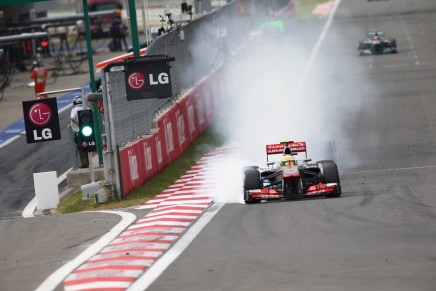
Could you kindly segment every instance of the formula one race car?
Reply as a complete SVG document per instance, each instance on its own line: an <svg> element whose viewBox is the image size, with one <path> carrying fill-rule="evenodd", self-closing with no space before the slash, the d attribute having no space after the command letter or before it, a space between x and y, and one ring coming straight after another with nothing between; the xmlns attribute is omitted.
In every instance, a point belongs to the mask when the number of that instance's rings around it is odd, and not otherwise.
<svg viewBox="0 0 436 291"><path fill-rule="evenodd" d="M267 162L267 168L262 168L255 166L248 166L243 168L244 179L243 182L243 198L246 204L258 203L262 200L280 200L318 196L331 197L339 197L341 194L341 186L337 166L333 160L323 160L315 163L311 163L311 159L307 159L306 142L302 142L284 141L279 144L271 144L266 146ZM268 156L275 154L283 154L282 162L268 162ZM293 158L295 154L305 152L305 159L300 162Z"/></svg>
<svg viewBox="0 0 436 291"><path fill-rule="evenodd" d="M367 40L361 41L358 44L358 50L360 56L366 55L379 54L384 54L397 53L397 47L395 39L386 39L383 32L375 30L377 31L368 32L368 36Z"/></svg>

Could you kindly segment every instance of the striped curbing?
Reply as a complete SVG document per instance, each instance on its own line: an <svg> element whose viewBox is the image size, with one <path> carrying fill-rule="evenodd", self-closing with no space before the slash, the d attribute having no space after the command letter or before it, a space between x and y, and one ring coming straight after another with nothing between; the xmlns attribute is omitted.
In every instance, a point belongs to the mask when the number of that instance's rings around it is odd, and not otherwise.
<svg viewBox="0 0 436 291"><path fill-rule="evenodd" d="M219 149L206 155L172 185L154 198L138 208L152 208L153 210L128 228L99 252L69 275L64 282L65 291L82 290L126 290L135 280L143 275L187 230L209 207L212 202L212 192L210 188L215 184L207 178L211 167L216 159L228 153L227 150Z"/></svg>

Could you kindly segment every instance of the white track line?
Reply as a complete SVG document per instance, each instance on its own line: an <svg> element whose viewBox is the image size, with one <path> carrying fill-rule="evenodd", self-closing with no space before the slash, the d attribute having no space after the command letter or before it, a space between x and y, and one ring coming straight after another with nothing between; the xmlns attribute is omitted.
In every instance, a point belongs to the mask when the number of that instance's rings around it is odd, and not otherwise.
<svg viewBox="0 0 436 291"><path fill-rule="evenodd" d="M188 231L178 240L176 244L163 255L140 277L126 290L131 291L144 290L148 288L165 270L189 245L201 231L211 220L219 211L223 206L225 204L215 204L210 207Z"/></svg>
<svg viewBox="0 0 436 291"><path fill-rule="evenodd" d="M126 290L131 291L144 290L148 288L165 270L189 245L198 234L210 221L219 211L223 206L225 204L213 204L199 219L179 240L176 244L172 247L159 259L139 278ZM304 84L315 58L326 35L338 6L341 0L336 0L335 5L318 39L305 66L304 70L293 93L293 97L295 97L299 94L301 89Z"/></svg>
<svg viewBox="0 0 436 291"><path fill-rule="evenodd" d="M23 134L25 134L25 131L21 131L15 133L18 135L13 136L4 142L0 144L0 149L16 140L17 139ZM72 107L72 104L70 104L58 110L58 114L60 114L68 109Z"/></svg>
<svg viewBox="0 0 436 291"><path fill-rule="evenodd" d="M303 86L305 82L312 65L319 51L323 41L327 34L328 30L330 27L335 14L338 7L341 1L342 0L336 0L334 4L334 6L328 18L318 39L313 49L312 50L308 60L305 65L303 72L293 92L292 97L298 97Z"/></svg>
<svg viewBox="0 0 436 291"><path fill-rule="evenodd" d="M122 218L122 220L108 232L92 245L71 261L66 264L57 270L48 277L35 291L40 291L55 290L58 285L62 283L65 278L77 268L85 262L95 255L100 251L113 240L134 221L135 221L136 217L134 214L125 212L117 211L99 211L97 212L106 213L120 215Z"/></svg>
<svg viewBox="0 0 436 291"><path fill-rule="evenodd" d="M213 204L199 219L177 242L173 247L169 250L157 261L139 278L127 289L129 291L144 290L148 288L163 272L189 245L201 231L221 209L224 204ZM72 261L60 268L43 282L35 291L51 290L55 289L62 281L70 273L84 262L94 255L110 242L136 218L133 214L117 212L101 211L108 213L131 215L134 217L130 222L121 229L114 230L121 224L126 224L124 219L108 233L104 236L92 246L86 250ZM299 93L307 77L308 73L330 26L334 15L341 0L337 0L334 7L312 52L297 86L296 90L294 90L294 96ZM112 237L109 240L108 236Z"/></svg>
<svg viewBox="0 0 436 291"><path fill-rule="evenodd" d="M60 114L68 109L72 107L71 101L70 104L58 110L58 114Z"/></svg>
<svg viewBox="0 0 436 291"><path fill-rule="evenodd" d="M23 218L28 218L35 217L33 213L35 210L37 206L36 203L36 195L27 205L24 209L22 213Z"/></svg>
<svg viewBox="0 0 436 291"><path fill-rule="evenodd" d="M34 217L33 211L34 212L37 206L36 199L36 195L27 205L24 209L22 213L22 216L25 218L29 218ZM63 182L66 178L67 177L67 173L71 171L73 169L71 168L70 168L60 176L57 179L57 181L58 185Z"/></svg>
<svg viewBox="0 0 436 291"><path fill-rule="evenodd" d="M357 171L345 172L347 171L342 172L343 175L350 174L373 173L376 172L399 171L404 170L412 170L429 169L436 168L436 166L419 166L415 167L411 167L395 168L381 169L371 170Z"/></svg>
<svg viewBox="0 0 436 291"><path fill-rule="evenodd" d="M17 136L14 136L10 138L4 142L0 144L0 148L1 148L11 143L20 137L20 135L15 135Z"/></svg>

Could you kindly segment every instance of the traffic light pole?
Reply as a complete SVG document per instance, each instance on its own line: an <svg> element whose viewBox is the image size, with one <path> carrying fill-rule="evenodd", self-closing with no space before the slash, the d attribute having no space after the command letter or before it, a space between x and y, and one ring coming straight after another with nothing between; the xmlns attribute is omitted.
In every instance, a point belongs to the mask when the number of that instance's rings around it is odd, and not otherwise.
<svg viewBox="0 0 436 291"><path fill-rule="evenodd" d="M87 153L88 157L88 164L90 171L90 176L91 182L95 182L94 166L93 165L92 152L89 152ZM86 105L86 97L84 97L85 95L85 89L86 88L82 87L82 102L85 102ZM95 120L94 121L95 123Z"/></svg>
<svg viewBox="0 0 436 291"><path fill-rule="evenodd" d="M112 107L111 103L108 100L108 91L106 79L106 74L104 70L102 70L101 73L102 89L103 105L105 109L105 113L104 116L105 120L106 136L106 145L104 169L105 175L105 180L108 181L111 187L110 194L112 200L116 200L116 192L121 193L121 188L116 189L116 184L119 185L116 181L117 177L115 175L116 171L115 164L115 157L116 153L115 151L116 145L113 139L114 134L113 127L110 120L113 120Z"/></svg>
<svg viewBox="0 0 436 291"><path fill-rule="evenodd" d="M90 79L90 86L92 92L96 92L96 88L94 72L93 58L92 51L91 36L89 19L89 15L87 0L83 0L84 21L85 25L85 31L87 47L87 53L89 69ZM99 114L96 106L94 103L93 108L93 116L95 124L97 125L95 129L96 131L95 133L96 137L97 149L99 164L101 168L103 165L102 142L100 129Z"/></svg>
<svg viewBox="0 0 436 291"><path fill-rule="evenodd" d="M80 87L65 89L51 91L47 91L43 92L37 94L37 97L39 100L40 96L48 95L52 95L61 93L74 92L80 92L81 98L82 98L82 102L86 102L85 89L85 87L83 86L81 87ZM94 171L91 163L92 159L88 153L88 159L90 163L89 165L90 167L90 171L91 179L94 180ZM87 103L83 104L86 105L86 104ZM75 166L74 164L73 167Z"/></svg>
<svg viewBox="0 0 436 291"><path fill-rule="evenodd" d="M136 10L135 4L135 0L128 0L129 9L130 15L131 35L132 39L133 52L135 57L139 57L140 56L139 49L139 41L137 25Z"/></svg>

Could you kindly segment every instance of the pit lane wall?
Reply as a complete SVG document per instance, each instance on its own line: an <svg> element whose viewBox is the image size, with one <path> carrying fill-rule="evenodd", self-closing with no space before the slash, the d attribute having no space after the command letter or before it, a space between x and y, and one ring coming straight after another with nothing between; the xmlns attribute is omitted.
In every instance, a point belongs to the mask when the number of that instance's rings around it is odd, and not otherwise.
<svg viewBox="0 0 436 291"><path fill-rule="evenodd" d="M182 92L184 88L195 87L182 97L175 99L165 113L157 117L157 126L151 129L145 137L130 141L125 146L122 142L130 140L120 135L131 131L141 135L142 131L139 128L132 130L132 126L142 126L152 122L152 114L138 114L143 122L122 122L131 126L121 126L115 133L121 137L116 137L116 145L123 145L119 152L116 179L116 189L121 196L127 196L135 189L142 185L149 179L181 156L186 149L209 125L225 96L219 89L224 87L219 85L224 79L223 69L218 69L214 71L193 86L193 82L208 72L218 64L203 64L202 68L208 71L198 71L196 76L191 76L192 72L187 70L192 60L186 56L193 55L179 50L185 46L175 46L177 49L171 51L170 56L175 56L176 62L172 71L174 78L172 78L173 92ZM219 60L220 68L224 68L227 62L234 60L238 54L243 55L240 47L243 43L250 42L249 31L251 27L249 19L245 19L245 14L241 15L239 3L249 3L245 1L233 1L220 10L221 15L232 15L241 21L235 29L228 28L228 32L242 33L242 36L231 38L236 42L231 44L222 60L215 55L211 55L208 59ZM162 52L174 47L169 40L178 38L175 32L157 39L150 48L150 54ZM123 110L116 109L118 120L123 118L130 121L131 117L129 113L135 111L153 113L157 110L145 110L141 109L134 107L127 107ZM119 90L114 96L123 96L125 90L122 72L112 72L109 78L122 78L117 83L122 85L111 89L112 92ZM282 13L286 13L288 7L293 7L293 0L279 0L284 4L283 12L277 12L278 17ZM272 3L259 1L265 9ZM189 38L189 33L185 30L185 43ZM201 26L201 19L195 22L197 27ZM220 21L211 21L217 25ZM190 23L191 30L195 26ZM207 21L205 16L202 20ZM210 50L206 51L210 54Z"/></svg>
<svg viewBox="0 0 436 291"><path fill-rule="evenodd" d="M180 157L193 141L203 132L207 129L219 107L225 94L221 94L219 84L222 79L220 71L215 71L212 74L200 81L198 85L181 98L170 108L164 113L157 118L157 127L151 130L151 134L124 146L119 152L120 182L119 180L121 194L125 197L135 189L140 186L150 178L160 172L167 166Z"/></svg>

